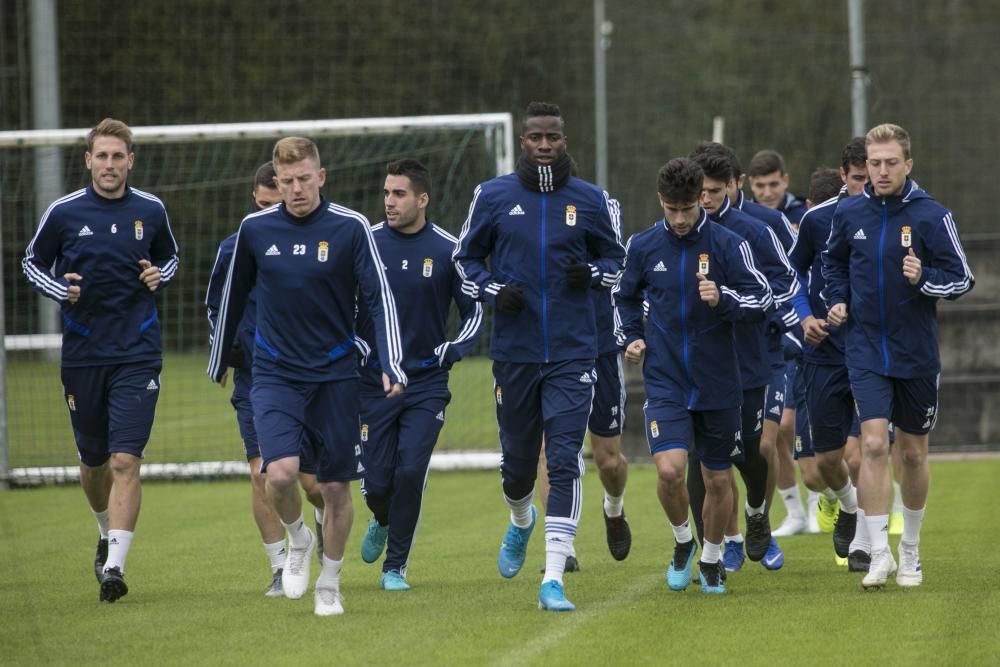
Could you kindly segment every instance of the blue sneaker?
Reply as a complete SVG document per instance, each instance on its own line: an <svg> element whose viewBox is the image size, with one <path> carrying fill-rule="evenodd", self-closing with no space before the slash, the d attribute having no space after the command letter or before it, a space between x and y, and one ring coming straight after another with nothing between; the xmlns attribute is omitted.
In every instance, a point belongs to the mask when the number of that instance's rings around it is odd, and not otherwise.
<svg viewBox="0 0 1000 667"><path fill-rule="evenodd" d="M361 546L361 556L365 563L373 563L380 557L385 546L389 530L389 526L381 526L373 516L369 522L367 530L363 538Z"/></svg>
<svg viewBox="0 0 1000 667"><path fill-rule="evenodd" d="M707 563L699 561L699 576L702 592L708 594L723 594L726 592L724 576L723 575L725 569L721 561L714 563Z"/></svg>
<svg viewBox="0 0 1000 667"><path fill-rule="evenodd" d="M526 555L527 544L536 522L537 513L535 507L531 506L531 524L526 528L519 528L511 524L506 533L500 548L497 562L500 575L506 578L512 578L518 573L523 565Z"/></svg>
<svg viewBox="0 0 1000 667"><path fill-rule="evenodd" d="M742 542L726 541L724 545L722 560L724 567L727 572L736 572L741 569L745 559L745 556Z"/></svg>
<svg viewBox="0 0 1000 667"><path fill-rule="evenodd" d="M540 588L538 607L542 610L555 611L559 612L566 611L574 611L576 606L566 599L562 585L554 580L550 580L543 583Z"/></svg>
<svg viewBox="0 0 1000 667"><path fill-rule="evenodd" d="M784 557L782 551L773 537L772 537L764 558L760 561L767 570L778 570L784 565Z"/></svg>
<svg viewBox="0 0 1000 667"><path fill-rule="evenodd" d="M381 586L383 590L390 591L408 591L411 587L407 582L404 576L397 570L391 570L382 573L381 582Z"/></svg>
<svg viewBox="0 0 1000 667"><path fill-rule="evenodd" d="M693 539L683 544L676 543L673 557L668 567L666 575L666 581L670 590L679 591L685 590L691 582L693 561L697 550Z"/></svg>

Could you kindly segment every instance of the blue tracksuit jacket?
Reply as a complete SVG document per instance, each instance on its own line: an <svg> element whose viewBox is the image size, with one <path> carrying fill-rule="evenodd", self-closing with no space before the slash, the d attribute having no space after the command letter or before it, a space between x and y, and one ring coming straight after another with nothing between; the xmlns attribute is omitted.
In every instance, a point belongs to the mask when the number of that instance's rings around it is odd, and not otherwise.
<svg viewBox="0 0 1000 667"><path fill-rule="evenodd" d="M218 315L221 304L223 290L236 243L237 234L234 233L222 241L219 246L207 289L205 302L210 326L210 343L214 338L216 332ZM251 289L239 324L236 338L244 352L248 365L252 365L252 357L255 345L254 341L256 329L256 297Z"/></svg>
<svg viewBox="0 0 1000 667"><path fill-rule="evenodd" d="M60 303L63 323L62 366L69 367L121 364L161 360L162 352L155 295L139 280L140 260L145 259L161 269L160 290L168 286L176 273L178 265L178 250L163 203L154 195L129 187L122 198L112 200L102 197L90 185L53 202L43 215L35 235L28 245L21 266L29 282L42 294ZM67 272L82 275L80 299L73 305L67 301L68 283L63 277Z"/></svg>
<svg viewBox="0 0 1000 667"><path fill-rule="evenodd" d="M474 299L494 303L496 294L505 285L517 286L523 291L527 304L519 314L495 313L490 355L494 360L524 363L541 363L597 358L598 346L594 306L588 290L572 289L566 283L564 267L575 262L590 263L593 287L609 289L619 278L625 254L621 241L620 214L617 202L596 186L572 176L562 188L544 194L525 188L514 173L478 185L455 251L456 264L463 281L463 291Z"/></svg>
<svg viewBox="0 0 1000 667"><path fill-rule="evenodd" d="M868 184L863 194L843 200L834 213L830 236L823 257L823 274L826 280L823 296L828 306L845 303L848 309L846 359L848 368L868 370L890 377L905 378L932 377L940 371L935 304L939 298L956 299L973 288L974 278L965 257L952 214L908 178L900 195L879 197ZM903 259L911 247L922 263L922 275L917 285L911 285L902 273Z"/></svg>
<svg viewBox="0 0 1000 667"><path fill-rule="evenodd" d="M766 279L756 266L750 244L717 223L711 222L703 209L701 219L687 235L678 238L663 220L629 239L626 269L613 293L620 323L619 338L624 348L639 337L645 339L647 347L643 370L647 396L655 400L666 400L694 410L714 410L740 406L743 393L735 342L733 322L763 320L772 304L772 295ZM708 277L719 286L720 300L715 309L700 301L697 274L707 263ZM643 298L649 301L648 324L643 324Z"/></svg>

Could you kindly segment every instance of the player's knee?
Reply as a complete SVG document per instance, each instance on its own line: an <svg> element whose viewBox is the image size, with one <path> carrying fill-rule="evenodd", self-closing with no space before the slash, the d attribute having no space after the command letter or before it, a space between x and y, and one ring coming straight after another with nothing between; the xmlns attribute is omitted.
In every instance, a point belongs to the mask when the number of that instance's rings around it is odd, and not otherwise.
<svg viewBox="0 0 1000 667"><path fill-rule="evenodd" d="M705 474L705 480L706 494L714 496L722 496L730 492L732 481L731 475L726 474L727 471L712 471Z"/></svg>
<svg viewBox="0 0 1000 667"><path fill-rule="evenodd" d="M907 447L901 449L901 462L903 466L914 468L924 466L927 462L927 452L925 448L917 447Z"/></svg>
<svg viewBox="0 0 1000 667"><path fill-rule="evenodd" d="M425 473L422 468L414 466L401 466L396 469L395 476L395 486L397 490L403 489L410 494L422 488L425 478Z"/></svg>
<svg viewBox="0 0 1000 667"><path fill-rule="evenodd" d="M529 480L524 479L520 480L503 481L503 490L506 497L514 501L523 499L533 491L534 485L534 479Z"/></svg>
<svg viewBox="0 0 1000 667"><path fill-rule="evenodd" d="M115 477L138 477L141 459L133 455L122 452L113 452L110 458L110 469Z"/></svg>
<svg viewBox="0 0 1000 667"><path fill-rule="evenodd" d="M661 482L669 486L685 485L685 466L672 462L666 462L658 466L658 475Z"/></svg>
<svg viewBox="0 0 1000 667"><path fill-rule="evenodd" d="M888 457L889 449L888 440L887 436L868 434L862 436L861 441L862 456L866 458L883 458Z"/></svg>

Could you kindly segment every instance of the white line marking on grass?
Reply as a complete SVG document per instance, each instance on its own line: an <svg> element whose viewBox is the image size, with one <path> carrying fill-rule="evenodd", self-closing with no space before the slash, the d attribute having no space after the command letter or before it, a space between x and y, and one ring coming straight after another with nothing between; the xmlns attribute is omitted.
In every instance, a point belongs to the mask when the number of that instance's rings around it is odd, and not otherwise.
<svg viewBox="0 0 1000 667"><path fill-rule="evenodd" d="M540 614L554 614L559 616L562 624L549 628L541 635L495 660L493 665L512 665L529 664L538 658L543 652L552 649L583 625L606 613L610 609L626 605L641 595L654 589L663 582L663 573L638 578L632 585L623 589L617 594L591 606L571 612L550 612L539 610Z"/></svg>

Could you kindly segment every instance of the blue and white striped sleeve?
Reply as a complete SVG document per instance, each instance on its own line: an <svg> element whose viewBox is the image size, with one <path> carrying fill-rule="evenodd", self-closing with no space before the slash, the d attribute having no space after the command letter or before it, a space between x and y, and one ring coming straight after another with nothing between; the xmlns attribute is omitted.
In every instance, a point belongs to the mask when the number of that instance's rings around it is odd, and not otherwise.
<svg viewBox="0 0 1000 667"><path fill-rule="evenodd" d="M396 303L383 267L384 266L368 221L364 216L352 212L351 217L356 218L354 249L355 277L372 318L376 334L376 346L383 371L389 376L392 383L407 384L408 379L403 369L403 346Z"/></svg>
<svg viewBox="0 0 1000 667"><path fill-rule="evenodd" d="M934 226L925 244L929 257L922 259L922 272L918 288L924 295L934 298L956 299L972 289L976 280L969 266L951 213L947 212L938 225Z"/></svg>
<svg viewBox="0 0 1000 667"><path fill-rule="evenodd" d="M58 302L65 302L68 297L68 282L61 276L53 276L53 269L61 251L60 228L59 218L56 208L63 200L56 200L44 213L34 236L28 244L22 262L22 269L29 283L43 295Z"/></svg>
<svg viewBox="0 0 1000 667"><path fill-rule="evenodd" d="M773 296L767 280L757 267L753 253L748 242L742 240L737 244L727 244L726 269L726 285L718 285L721 297L715 309L722 318L731 321L758 321L764 318L773 304Z"/></svg>

